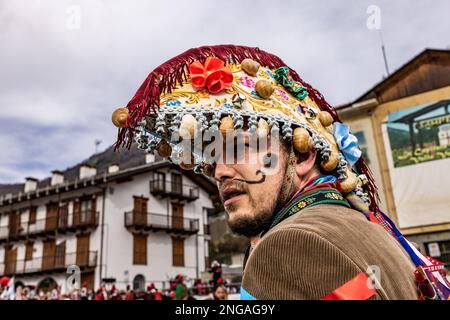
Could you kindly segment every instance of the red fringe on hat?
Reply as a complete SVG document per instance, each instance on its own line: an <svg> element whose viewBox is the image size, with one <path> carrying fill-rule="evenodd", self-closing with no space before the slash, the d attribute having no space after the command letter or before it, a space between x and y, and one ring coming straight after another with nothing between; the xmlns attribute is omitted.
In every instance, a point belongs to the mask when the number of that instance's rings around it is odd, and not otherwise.
<svg viewBox="0 0 450 320"><path fill-rule="evenodd" d="M215 46L205 46L191 49L169 60L158 67L152 72L147 77L127 106L129 112L129 116L126 127L119 129L118 137L115 147L116 152L122 145L129 149L132 143L134 134L134 129L143 117L147 116L158 109L160 101L160 94L169 93L180 84L187 81L189 72L188 65L197 60L203 63L208 56L214 56L225 61L227 63L239 63L246 58L252 59L260 63L263 67L274 69L287 65L280 58L272 54L266 52L256 47L251 47L231 45L219 45ZM335 121L340 121L339 117L335 109L329 105L320 92L301 79L300 77L294 70L290 69L290 76L296 81L300 82L307 90L311 99L314 100L321 110L329 112ZM371 200L371 210L376 211L378 198L376 188L372 174L362 158L356 164L359 173L367 175L368 182L364 187Z"/></svg>

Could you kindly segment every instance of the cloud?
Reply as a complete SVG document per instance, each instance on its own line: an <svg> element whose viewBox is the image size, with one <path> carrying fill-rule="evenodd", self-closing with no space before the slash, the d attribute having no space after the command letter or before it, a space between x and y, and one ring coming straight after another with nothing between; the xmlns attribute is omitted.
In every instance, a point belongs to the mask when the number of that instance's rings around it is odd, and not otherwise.
<svg viewBox="0 0 450 320"><path fill-rule="evenodd" d="M46 176L53 169L63 169L85 159L94 151L94 139L102 139L104 149L115 140L116 131L110 123L111 110L126 104L151 70L166 60L190 48L206 44L230 43L256 46L278 55L307 81L319 89L331 104L341 104L352 100L382 79L384 69L378 32L366 29L367 7L373 3L381 8L381 24L391 70L396 69L426 47L446 48L449 44L450 24L446 13L450 11L449 1L422 1L412 4L408 1L278 1L180 1L99 1L55 0L41 1L5 0L0 3L0 107L0 123L5 124L0 129L0 182L22 181L27 175ZM80 10L80 28L74 30L67 27L71 14L67 9L74 5Z"/></svg>

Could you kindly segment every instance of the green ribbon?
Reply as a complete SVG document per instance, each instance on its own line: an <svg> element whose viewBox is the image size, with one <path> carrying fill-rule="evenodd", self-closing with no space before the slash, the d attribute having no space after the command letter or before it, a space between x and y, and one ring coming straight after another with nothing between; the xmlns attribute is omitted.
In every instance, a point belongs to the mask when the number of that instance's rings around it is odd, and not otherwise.
<svg viewBox="0 0 450 320"><path fill-rule="evenodd" d="M293 80L289 75L289 68L287 67L281 67L277 69L276 68L274 75L274 79L285 88L298 99L302 101L303 100L308 96L308 92L306 88L300 83Z"/></svg>

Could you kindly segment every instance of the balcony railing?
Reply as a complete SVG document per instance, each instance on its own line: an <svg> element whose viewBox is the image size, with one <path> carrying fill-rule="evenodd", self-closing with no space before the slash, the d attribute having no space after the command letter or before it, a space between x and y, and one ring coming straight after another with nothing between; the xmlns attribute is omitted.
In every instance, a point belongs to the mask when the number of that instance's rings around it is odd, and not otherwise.
<svg viewBox="0 0 450 320"><path fill-rule="evenodd" d="M18 239L24 239L28 237L32 237L44 235L51 233L55 233L57 231L62 233L70 231L75 231L79 229L94 228L98 226L98 222L99 212L84 211L79 213L65 214L61 214L56 217L48 217L41 219L37 219L34 223L24 222L17 225L12 229L7 226L0 227L0 242L9 238L13 240Z"/></svg>
<svg viewBox="0 0 450 320"><path fill-rule="evenodd" d="M77 265L80 269L93 268L97 266L97 251L89 251L81 252L68 253L60 256L56 255L39 257L28 260L18 260L8 261L4 263L0 263L0 274L13 275L34 274L48 272L65 272L69 265Z"/></svg>
<svg viewBox="0 0 450 320"><path fill-rule="evenodd" d="M131 211L129 212L125 212L125 227L132 231L146 232L163 230L171 233L186 234L196 234L199 230L199 219L186 218L168 215L151 213L143 213L136 211Z"/></svg>
<svg viewBox="0 0 450 320"><path fill-rule="evenodd" d="M199 198L199 187L194 185L190 185L178 183L171 181L167 181L164 179L155 179L150 181L150 192L155 195L163 197L168 197L174 199L193 201Z"/></svg>

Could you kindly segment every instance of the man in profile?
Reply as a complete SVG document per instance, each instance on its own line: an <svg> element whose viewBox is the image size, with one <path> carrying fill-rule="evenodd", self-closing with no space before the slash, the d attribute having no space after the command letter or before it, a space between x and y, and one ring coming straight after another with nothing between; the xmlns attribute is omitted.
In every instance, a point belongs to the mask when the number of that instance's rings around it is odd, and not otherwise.
<svg viewBox="0 0 450 320"><path fill-rule="evenodd" d="M231 229L252 239L245 263L241 295L242 299L418 299L415 277L420 281L419 289L427 291L431 297L448 296L447 290L435 291L429 282L435 280L426 269L428 261L405 239L390 220L378 208L375 183L361 155L356 137L351 134L347 125L341 123L335 110L328 104L320 93L305 82L278 57L257 48L228 45L219 45L191 49L169 60L151 72L127 106L114 111L112 119L119 131L116 149L125 146L130 147L134 139L139 148L167 158L182 168L213 177L216 181ZM213 156L203 151L210 145L208 137L216 134L225 139L214 139L216 149ZM253 143L254 136L265 143L265 149Z"/></svg>

